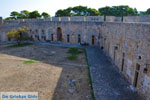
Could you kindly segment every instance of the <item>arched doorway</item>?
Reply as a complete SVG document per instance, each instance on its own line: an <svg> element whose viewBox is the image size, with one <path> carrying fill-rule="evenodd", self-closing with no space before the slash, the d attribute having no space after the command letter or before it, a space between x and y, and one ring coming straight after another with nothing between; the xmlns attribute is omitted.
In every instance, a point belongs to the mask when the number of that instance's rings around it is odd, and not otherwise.
<svg viewBox="0 0 150 100"><path fill-rule="evenodd" d="M57 29L57 41L62 41L62 30L59 26Z"/></svg>

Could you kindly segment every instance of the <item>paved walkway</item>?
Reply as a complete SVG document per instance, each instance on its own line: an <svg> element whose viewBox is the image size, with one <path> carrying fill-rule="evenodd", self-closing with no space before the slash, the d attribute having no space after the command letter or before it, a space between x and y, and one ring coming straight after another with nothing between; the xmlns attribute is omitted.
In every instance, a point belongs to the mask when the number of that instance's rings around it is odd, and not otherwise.
<svg viewBox="0 0 150 100"><path fill-rule="evenodd" d="M94 95L95 93L96 100L143 100L140 97L129 88L129 84L128 83L123 76L119 71L117 67L113 64L111 62L107 56L103 53L103 51L95 47L86 47L87 54L89 66L90 66L90 71L93 83Z"/></svg>

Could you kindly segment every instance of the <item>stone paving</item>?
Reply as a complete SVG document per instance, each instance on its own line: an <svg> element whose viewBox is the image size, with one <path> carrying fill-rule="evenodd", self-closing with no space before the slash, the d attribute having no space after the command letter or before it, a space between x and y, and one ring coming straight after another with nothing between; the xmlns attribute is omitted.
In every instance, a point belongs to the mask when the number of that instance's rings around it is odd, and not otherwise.
<svg viewBox="0 0 150 100"><path fill-rule="evenodd" d="M90 68L91 77L93 82L93 88L96 100L142 100L140 96L135 92L133 91L129 88L129 84L124 77L123 74L119 73L119 69L115 65L111 63L110 59L106 56L105 56L104 52L96 47L86 47L87 57L88 57L88 61Z"/></svg>

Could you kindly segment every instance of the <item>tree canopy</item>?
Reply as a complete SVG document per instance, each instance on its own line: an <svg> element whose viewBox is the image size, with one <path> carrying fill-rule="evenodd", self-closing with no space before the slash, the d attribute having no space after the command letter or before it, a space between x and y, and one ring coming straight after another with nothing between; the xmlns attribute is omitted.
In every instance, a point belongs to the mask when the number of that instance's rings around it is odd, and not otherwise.
<svg viewBox="0 0 150 100"><path fill-rule="evenodd" d="M145 13L144 11L144 15L150 15L150 9L149 7Z"/></svg>
<svg viewBox="0 0 150 100"><path fill-rule="evenodd" d="M99 13L100 11L101 15L112 16L134 16L138 15L137 9L136 8L132 8L128 6L113 6L111 7L107 6L105 7L99 8Z"/></svg>
<svg viewBox="0 0 150 100"><path fill-rule="evenodd" d="M12 11L14 12L11 12L10 16L12 16L10 17L16 19L20 18L21 15L19 15L21 14L16 11Z"/></svg>
<svg viewBox="0 0 150 100"><path fill-rule="evenodd" d="M29 13L29 18L41 18L41 17L40 13L36 10L34 11Z"/></svg>
<svg viewBox="0 0 150 100"><path fill-rule="evenodd" d="M56 10L55 17L74 16L131 16L146 15L150 15L150 8L147 9L147 11L137 11L137 9L135 8L130 7L127 5L121 5L119 6L108 6L102 7L97 10L93 8L89 8L86 6L81 6L69 7L66 9L59 9L57 12ZM41 15L37 10L31 12L27 10L23 10L19 12L15 11L12 11L9 18L8 16L6 19L6 20L17 19L34 18L49 18L50 16L47 12L43 12Z"/></svg>
<svg viewBox="0 0 150 100"><path fill-rule="evenodd" d="M80 6L70 7L66 9L62 9L58 10L55 14L56 17L69 16L104 16L102 15L111 16L134 16L139 15L137 10L136 8L132 8L126 5L123 5L119 6L111 6L113 7L108 6L100 8L97 10L93 8L89 8L86 6Z"/></svg>
<svg viewBox="0 0 150 100"><path fill-rule="evenodd" d="M15 11L12 11L9 18L8 16L6 19L7 20L16 19L20 19L33 18L42 18L40 17L45 18L49 18L50 16L47 12L43 12L41 15L37 10L31 12L27 10L23 10L19 12Z"/></svg>
<svg viewBox="0 0 150 100"><path fill-rule="evenodd" d="M61 9L57 11L55 15L56 17L69 16L99 16L100 14L97 10L93 8L89 8L86 6L74 6L76 7L71 8L73 7L70 7L66 9Z"/></svg>
<svg viewBox="0 0 150 100"><path fill-rule="evenodd" d="M23 18L29 18L30 12L26 10L24 10L19 13L21 14Z"/></svg>
<svg viewBox="0 0 150 100"><path fill-rule="evenodd" d="M44 12L40 15L44 18L49 18L50 16L48 13Z"/></svg>

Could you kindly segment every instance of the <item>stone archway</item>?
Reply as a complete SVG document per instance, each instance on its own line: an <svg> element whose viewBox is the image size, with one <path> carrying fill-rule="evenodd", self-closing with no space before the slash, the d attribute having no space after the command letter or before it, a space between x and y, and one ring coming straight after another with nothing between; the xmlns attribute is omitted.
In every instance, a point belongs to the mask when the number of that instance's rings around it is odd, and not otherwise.
<svg viewBox="0 0 150 100"><path fill-rule="evenodd" d="M62 41L62 30L59 26L57 29L57 41Z"/></svg>

